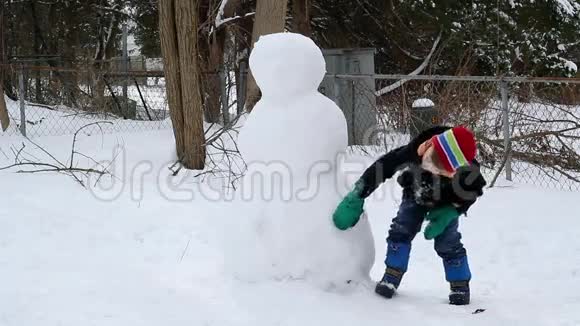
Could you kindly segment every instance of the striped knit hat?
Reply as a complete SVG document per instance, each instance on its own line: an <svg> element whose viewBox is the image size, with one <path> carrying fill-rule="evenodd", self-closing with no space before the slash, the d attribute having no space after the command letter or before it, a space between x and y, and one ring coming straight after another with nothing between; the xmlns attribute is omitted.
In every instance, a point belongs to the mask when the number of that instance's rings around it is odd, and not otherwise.
<svg viewBox="0 0 580 326"><path fill-rule="evenodd" d="M470 165L476 155L476 142L473 134L469 129L459 126L448 130L436 136L434 136L432 140L434 148L442 164L446 171L453 172L460 167Z"/></svg>

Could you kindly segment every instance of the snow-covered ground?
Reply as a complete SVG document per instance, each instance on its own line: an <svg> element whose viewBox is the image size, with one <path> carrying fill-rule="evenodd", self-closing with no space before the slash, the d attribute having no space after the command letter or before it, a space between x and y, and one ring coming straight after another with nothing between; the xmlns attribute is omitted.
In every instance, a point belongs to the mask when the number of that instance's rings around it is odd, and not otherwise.
<svg viewBox="0 0 580 326"><path fill-rule="evenodd" d="M78 149L95 160L111 160L120 149L114 179L103 182L101 187L85 190L68 176L56 174L16 174L14 170L0 172L1 201L0 222L0 325L366 325L580 325L580 239L578 235L578 193L540 189L516 184L490 189L460 222L472 267L472 305L465 307L448 306L446 298L448 291L441 262L433 250L433 244L418 236L414 243L410 268L397 297L389 301L374 295L371 284L358 286L349 291L324 291L302 281L266 281L251 283L237 280L223 248L236 230L224 228L228 220L239 218L237 203L217 196L208 197L210 185L193 181L190 174L176 184L166 166L173 160L171 130L101 135L94 133L79 140ZM375 280L382 275L386 230L397 209L399 190L394 182L388 182L380 189L385 198L373 197L366 205L375 238L376 262L371 275ZM70 155L71 135L35 138L34 140L65 162ZM23 140L17 137L0 137L0 167L12 163L10 145L18 146ZM27 150L40 157L41 153L28 146ZM87 161L78 161L78 165L89 166ZM483 313L472 314L476 309L485 309Z"/></svg>

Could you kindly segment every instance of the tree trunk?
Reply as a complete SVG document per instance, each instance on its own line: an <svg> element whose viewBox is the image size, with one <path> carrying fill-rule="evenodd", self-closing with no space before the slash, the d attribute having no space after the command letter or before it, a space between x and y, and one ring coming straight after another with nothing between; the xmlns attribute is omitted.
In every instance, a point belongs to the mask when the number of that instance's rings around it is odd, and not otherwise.
<svg viewBox="0 0 580 326"><path fill-rule="evenodd" d="M3 83L0 83L0 126L2 127L2 131L6 131L6 130L10 124L10 117L8 114L8 109L6 106L6 102L4 99L4 87ZM1 71L3 69L1 68L0 68ZM0 73L1 76L3 74L1 73Z"/></svg>
<svg viewBox="0 0 580 326"><path fill-rule="evenodd" d="M166 81L166 86L167 98L170 111L170 115L173 125L177 156L180 161L185 157L185 150L184 141L182 133L183 129L182 103L180 83L179 58L177 44L177 34L176 29L174 0L159 0L159 16L160 44L164 61L164 73Z"/></svg>
<svg viewBox="0 0 580 326"><path fill-rule="evenodd" d="M256 13L253 29L252 42L252 47L258 40L260 36L284 31L287 6L287 0L257 0ZM254 106L260 98L260 93L253 76L249 73L247 94L246 101L246 109L250 113Z"/></svg>
<svg viewBox="0 0 580 326"><path fill-rule="evenodd" d="M198 42L200 49L201 57L205 59L200 63L206 73L203 77L204 82L203 85L204 115L207 122L214 123L219 123L222 116L222 105L221 101L222 93L222 86L219 74L220 69L224 68L227 64L224 60L224 56L226 44L226 38L230 32L227 27L231 24L223 24L220 26L215 26L214 30L209 37L205 33L201 35L202 39ZM240 7L242 3L241 0L224 0L227 1L223 11L223 19L231 18ZM211 22L216 21L216 10L211 6L201 7L200 17L207 17ZM222 4L218 1L213 4Z"/></svg>
<svg viewBox="0 0 580 326"><path fill-rule="evenodd" d="M293 0L292 7L292 12L293 16L292 23L292 29L295 33L299 33L309 37L311 36L310 17L310 10L311 0Z"/></svg>
<svg viewBox="0 0 580 326"><path fill-rule="evenodd" d="M2 129L2 131L7 131L5 130L9 127L10 121L10 120L5 100L4 95L3 83L0 83L0 125Z"/></svg>
<svg viewBox="0 0 580 326"><path fill-rule="evenodd" d="M35 92L34 101L37 103L42 103L41 80L41 72L36 70L35 75ZM33 52L36 56L41 54L40 35L38 28L33 28ZM30 5L33 16L32 16L35 21L37 20L35 7L34 2L31 2ZM34 24L37 26L39 23Z"/></svg>
<svg viewBox="0 0 580 326"><path fill-rule="evenodd" d="M197 58L197 27L198 23L197 0L159 0L159 23L161 46L164 62L167 96L173 128L178 159L186 169L203 169L205 161L204 134L203 125L203 113L199 81L199 68Z"/></svg>
<svg viewBox="0 0 580 326"><path fill-rule="evenodd" d="M203 118L203 111L201 93L201 88L199 83L198 42L197 32L198 26L198 15L197 10L198 4L198 0L176 0L176 21L179 59L180 67L182 95L182 110L184 125L183 133L185 149L185 155L182 162L186 168L193 169L203 169L205 164L205 156Z"/></svg>
<svg viewBox="0 0 580 326"><path fill-rule="evenodd" d="M3 83L4 85L4 67L1 65L4 64L5 53L4 44L4 1L2 1L2 5L0 7L0 124L2 131L6 131L10 123L10 120L5 101Z"/></svg>
<svg viewBox="0 0 580 326"><path fill-rule="evenodd" d="M204 74L203 79L204 81L202 91L203 97L204 115L207 122L212 123L219 123L221 114L221 106L220 101L221 87L218 76L218 72L223 63L223 45L225 41L225 34L223 34L224 28L219 29L214 29L210 36L205 31L200 33L199 50L201 58L200 64L203 68ZM199 11L199 17L205 19L209 22L215 21L216 10L214 10L213 5L219 5L219 1L208 1L205 6L200 6Z"/></svg>
<svg viewBox="0 0 580 326"><path fill-rule="evenodd" d="M76 46L78 43L78 30L73 28L65 29L62 42L63 46L61 50L63 57L63 67L65 68L74 69L74 65L76 56ZM78 83L76 74L72 72L64 72L61 74L64 91L64 104L69 107L79 108L76 97L77 93L77 87ZM75 21L77 13L72 3L66 3L63 12L65 21L70 24Z"/></svg>
<svg viewBox="0 0 580 326"><path fill-rule="evenodd" d="M117 21L117 17L113 16L108 20L104 18L98 18L97 23L98 32L97 41L97 48L94 57L93 70L94 68L93 81L94 85L93 106L96 111L101 111L107 113L111 111L111 107L107 105L105 95L106 83L106 77L104 72L111 71L111 63L107 59L114 57L116 55L115 40L119 32L118 28L115 28ZM119 112L115 110L111 112Z"/></svg>
<svg viewBox="0 0 580 326"><path fill-rule="evenodd" d="M214 32L209 40L208 49L208 61L206 67L208 74L209 75L205 76L207 97L206 105L208 122L217 123L219 122L221 115L221 85L219 77L219 72L223 65L224 48L225 38L225 30L223 28Z"/></svg>

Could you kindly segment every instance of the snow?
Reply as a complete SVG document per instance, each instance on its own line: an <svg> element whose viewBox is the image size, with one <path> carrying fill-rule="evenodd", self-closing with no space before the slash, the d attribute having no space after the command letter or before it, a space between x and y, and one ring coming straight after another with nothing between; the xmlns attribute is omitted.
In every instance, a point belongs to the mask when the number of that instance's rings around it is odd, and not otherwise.
<svg viewBox="0 0 580 326"><path fill-rule="evenodd" d="M570 2L569 0L556 0L556 1L561 12L570 16L574 16L579 9L580 5L571 3Z"/></svg>
<svg viewBox="0 0 580 326"><path fill-rule="evenodd" d="M415 100L412 105L413 108L425 108L434 107L435 105L435 104L432 100L425 98L422 98Z"/></svg>
<svg viewBox="0 0 580 326"><path fill-rule="evenodd" d="M316 89L324 77L326 71L324 58L320 50L312 40L305 38L299 34L289 33L279 33L262 36L256 42L249 61L252 72L262 92L266 97L285 98L312 92L312 89ZM314 76L305 81L303 76ZM281 58L273 61L272 58Z"/></svg>
<svg viewBox="0 0 580 326"><path fill-rule="evenodd" d="M576 193L502 182L483 196L459 222L472 267L472 305L457 308L447 304L448 289L440 259L434 252L433 243L418 236L414 242L410 266L396 297L389 301L373 294L373 286L384 271L385 238L391 219L397 211L402 191L394 179L383 184L365 203L366 214L355 228L343 233L333 227L329 218L335 204L374 158L346 150L345 120L331 101L314 91L324 73L316 46L300 35L286 34L260 38L250 62L264 96L244 123L238 144L248 164L248 172L234 194L221 186L222 178L193 178L200 171L183 171L175 178L169 168L175 159L173 136L171 129L152 131L158 122L140 122L147 133L121 133L134 122L116 120L104 136L94 128L79 136L77 150L87 156L76 159L78 167L92 168L95 162L113 161L113 176L87 180L88 190L64 174L16 174L16 169L0 170L0 185L3 189L0 219L0 325L252 325L418 325L580 325L580 244ZM63 162L70 160L72 136L78 125L98 121L101 117L72 118L66 108L50 109L27 106L27 111L40 114L45 120L30 127L35 142ZM278 200L284 192L272 191L273 199L261 198L265 191L245 188L254 172L261 171L263 176L273 176L279 167L293 182L290 191L308 189L298 200ZM17 135L15 122L9 134L0 136L0 168L13 163L13 150L26 141ZM554 110L530 104L521 111L540 115ZM67 130L56 136L36 137L58 124ZM46 159L46 153L27 144L28 156ZM11 117L18 118L15 103L9 103ZM402 142L408 135L397 134L393 138ZM321 169L307 169L308 163ZM514 135L521 131L515 126Z"/></svg>
<svg viewBox="0 0 580 326"><path fill-rule="evenodd" d="M262 90L262 98L253 109L240 133L238 146L248 168L242 182L239 197L248 199L240 209L245 219L238 219L232 228L240 231L240 236L230 252L237 266L246 266L238 277L251 280L278 279L300 279L311 281L322 288L343 288L356 283L368 282L374 254L372 235L366 217L354 228L347 231L338 231L331 222L332 213L346 192L346 176L338 170L338 160L348 147L346 119L336 104L318 92L318 87L325 74L325 63L320 49L308 38L299 34L279 33L260 37L250 57L250 68ZM246 248L252 248L250 256Z"/></svg>
<svg viewBox="0 0 580 326"><path fill-rule="evenodd" d="M580 240L577 235L577 193L553 191L512 184L490 189L460 222L473 273L471 306L454 308L446 304L447 286L440 261L429 242L418 236L414 243L410 267L396 298L388 301L375 295L371 286L359 286L348 292L324 291L301 280L246 282L235 278L238 267L230 267L223 242L236 237L237 230L222 228L233 220L240 218L237 201L213 200L204 195L210 185L192 182L190 173L178 187L166 187L173 137L170 129L137 134L93 135L80 140L80 148L97 160L111 159L114 147L120 144L125 153L125 172L117 172L120 191L110 200L100 200L62 174L18 175L9 171L0 171L0 181L4 189L0 214L0 276L3 281L0 291L0 324L5 325L238 325L382 325L393 320L399 325L578 325L580 321L580 295L575 287L580 281ZM371 277L376 280L382 275L386 232L400 200L400 189L393 180L383 185L366 205L377 251ZM37 138L47 150L66 161L71 136ZM9 144L22 142L19 137L0 137L0 147L5 153ZM141 178L131 177L133 171L141 171L147 161L153 170ZM370 164L370 158L351 156L352 161ZM11 161L0 154L0 166ZM142 195L140 199L132 194L137 188ZM482 314L471 314L477 309L487 309Z"/></svg>
<svg viewBox="0 0 580 326"><path fill-rule="evenodd" d="M578 70L578 69L577 65L573 62L569 60L561 58L559 59L562 61L565 68L567 70L574 74L576 74Z"/></svg>
<svg viewBox="0 0 580 326"><path fill-rule="evenodd" d="M517 25L517 24L508 14L503 11L499 10L501 11L498 11L498 15L505 21L513 27L516 27Z"/></svg>
<svg viewBox="0 0 580 326"><path fill-rule="evenodd" d="M219 27L224 24L241 18L250 16L255 15L255 12L246 13L246 14L242 16L235 16L223 19L217 20L216 21L216 28ZM238 53L238 55L242 55L243 57L242 53ZM246 51L245 49L244 51Z"/></svg>
<svg viewBox="0 0 580 326"><path fill-rule="evenodd" d="M516 47L514 51L515 53L516 58L521 61L522 61L522 53L519 46L517 47Z"/></svg>
<svg viewBox="0 0 580 326"><path fill-rule="evenodd" d="M141 48L137 45L134 34L129 34L127 38L127 50L129 55L132 56L139 56L141 53Z"/></svg>
<svg viewBox="0 0 580 326"><path fill-rule="evenodd" d="M164 69L163 60L162 58L146 58L146 70L156 70L161 71Z"/></svg>
<svg viewBox="0 0 580 326"><path fill-rule="evenodd" d="M215 19L215 26L216 28L220 26L224 23L224 11L227 4L228 0L222 0L219 7L218 12Z"/></svg>

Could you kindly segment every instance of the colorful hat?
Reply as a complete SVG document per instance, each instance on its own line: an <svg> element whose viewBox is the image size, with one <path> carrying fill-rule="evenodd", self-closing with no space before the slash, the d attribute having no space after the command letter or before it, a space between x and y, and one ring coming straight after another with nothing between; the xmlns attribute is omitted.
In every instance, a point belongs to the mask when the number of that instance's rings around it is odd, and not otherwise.
<svg viewBox="0 0 580 326"><path fill-rule="evenodd" d="M475 138L472 132L468 129L462 126L458 126L448 130L436 136L434 136L432 140L434 148L442 164L447 171L453 172L460 167L470 165L476 155L476 150L477 150Z"/></svg>

